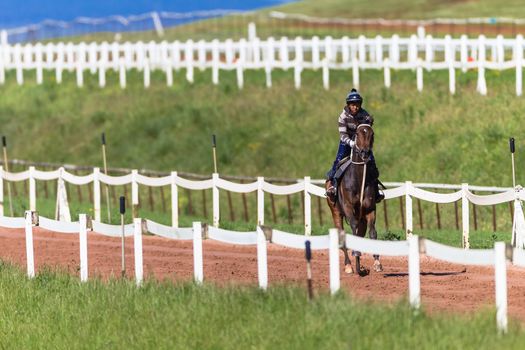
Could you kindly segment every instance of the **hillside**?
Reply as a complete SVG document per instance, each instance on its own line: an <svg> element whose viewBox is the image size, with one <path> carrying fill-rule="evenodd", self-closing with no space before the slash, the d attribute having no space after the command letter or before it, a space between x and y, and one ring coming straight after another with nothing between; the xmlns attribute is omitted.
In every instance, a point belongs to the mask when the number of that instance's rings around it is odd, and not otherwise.
<svg viewBox="0 0 525 350"><path fill-rule="evenodd" d="M214 87L210 82L211 72L198 73L194 84L190 85L184 80L183 73L176 74L174 87L166 88L162 73L154 73L150 89L144 89L138 73L130 74L128 88L121 91L115 75L108 75L108 86L100 90L95 76L87 77L84 88L76 88L73 74L65 76L65 83L57 86L51 74L46 74L43 86L27 81L22 87L15 84L14 75L8 75L6 85L0 87L0 120L2 131L8 138L10 157L38 161L101 165L99 136L104 130L107 134L109 165L116 166L208 173L212 172L211 135L215 133L218 139L219 171L224 174L299 177L307 175L317 178L323 177L333 160L338 140L336 122L350 86L350 76L342 72L332 73L331 90L323 91L320 72L305 72L302 90L293 89L293 72L275 72L273 88L265 89L263 72L247 72L245 89L238 91L233 73L221 73L221 83ZM383 89L382 72L364 71L361 90L365 98L364 107L376 117L376 157L384 181L463 182L487 185L509 185L511 181L508 136L517 137L517 169L523 164L523 124L519 113L524 110L525 102L514 95L514 72L490 72L487 76L489 94L486 98L475 93L476 72L458 75L458 93L452 97L447 92L447 73L434 72L425 74L425 90L419 95L415 88L415 75L411 72L394 72L392 90ZM518 180L525 179L518 171Z"/></svg>
<svg viewBox="0 0 525 350"><path fill-rule="evenodd" d="M450 0L446 1L426 0L376 0L372 1L346 0L326 0L321 2L314 0L305 0L298 2L280 6L279 11L294 13L300 13L312 16L321 17L364 18L413 19L450 18L487 17L498 17L521 18L525 16L525 9L522 1L513 0L502 2L486 0Z"/></svg>

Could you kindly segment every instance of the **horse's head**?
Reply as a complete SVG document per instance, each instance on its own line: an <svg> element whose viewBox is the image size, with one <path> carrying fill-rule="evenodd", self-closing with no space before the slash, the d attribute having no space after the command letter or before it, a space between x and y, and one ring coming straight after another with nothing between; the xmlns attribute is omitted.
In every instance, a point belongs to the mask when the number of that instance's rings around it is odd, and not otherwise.
<svg viewBox="0 0 525 350"><path fill-rule="evenodd" d="M370 124L360 124L357 128L356 133L355 146L355 150L358 156L366 163L369 159L372 151L374 140L374 132Z"/></svg>

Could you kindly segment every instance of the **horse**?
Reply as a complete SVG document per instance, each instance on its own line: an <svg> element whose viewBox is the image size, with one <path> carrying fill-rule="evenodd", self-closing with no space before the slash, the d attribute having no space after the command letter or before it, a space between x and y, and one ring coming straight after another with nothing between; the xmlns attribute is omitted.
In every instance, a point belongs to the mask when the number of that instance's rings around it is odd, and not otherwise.
<svg viewBox="0 0 525 350"><path fill-rule="evenodd" d="M352 230L352 234L357 236L364 237L368 226L369 236L372 239L377 239L377 232L375 227L376 215L376 194L374 180L366 170L366 166L371 156L374 140L374 132L370 124L360 124L356 130L356 137L349 161L350 162L345 171L337 186L337 198L334 203L327 196L327 201L331 211L334 224L338 230L339 234L340 248L343 250L345 258L345 272L349 274L354 273L346 246L345 237L345 233L343 225L343 218L345 218ZM356 257L356 271L361 276L367 275L369 270L362 268L360 262L361 253L358 251L352 251L352 255ZM383 270L382 266L379 260L379 255L374 255L374 271L379 272Z"/></svg>

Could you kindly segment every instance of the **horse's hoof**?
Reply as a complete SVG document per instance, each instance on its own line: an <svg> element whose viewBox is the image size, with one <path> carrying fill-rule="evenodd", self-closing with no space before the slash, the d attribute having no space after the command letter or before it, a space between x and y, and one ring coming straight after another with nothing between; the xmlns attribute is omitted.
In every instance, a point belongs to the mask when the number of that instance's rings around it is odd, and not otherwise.
<svg viewBox="0 0 525 350"><path fill-rule="evenodd" d="M345 266L344 270L346 274L353 274L354 272L353 267L352 269L352 265L348 264L350 265L345 265Z"/></svg>
<svg viewBox="0 0 525 350"><path fill-rule="evenodd" d="M375 261L374 264L374 271L377 272L382 272L383 270L382 264L378 261Z"/></svg>
<svg viewBox="0 0 525 350"><path fill-rule="evenodd" d="M370 274L370 270L366 268L362 267L361 266L360 272L359 270L358 275L362 277L366 276Z"/></svg>

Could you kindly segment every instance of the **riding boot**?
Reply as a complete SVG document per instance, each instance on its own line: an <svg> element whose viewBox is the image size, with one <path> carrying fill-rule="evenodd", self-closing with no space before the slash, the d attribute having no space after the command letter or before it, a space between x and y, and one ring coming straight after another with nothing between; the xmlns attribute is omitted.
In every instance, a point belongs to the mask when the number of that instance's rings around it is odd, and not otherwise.
<svg viewBox="0 0 525 350"><path fill-rule="evenodd" d="M375 181L375 188L376 196L375 194L376 199L376 203L378 203L382 201L385 197L384 193L382 193L379 189L379 181L377 178Z"/></svg>
<svg viewBox="0 0 525 350"><path fill-rule="evenodd" d="M337 180L335 179L330 179L326 180L326 195L332 203L336 201L337 193Z"/></svg>

